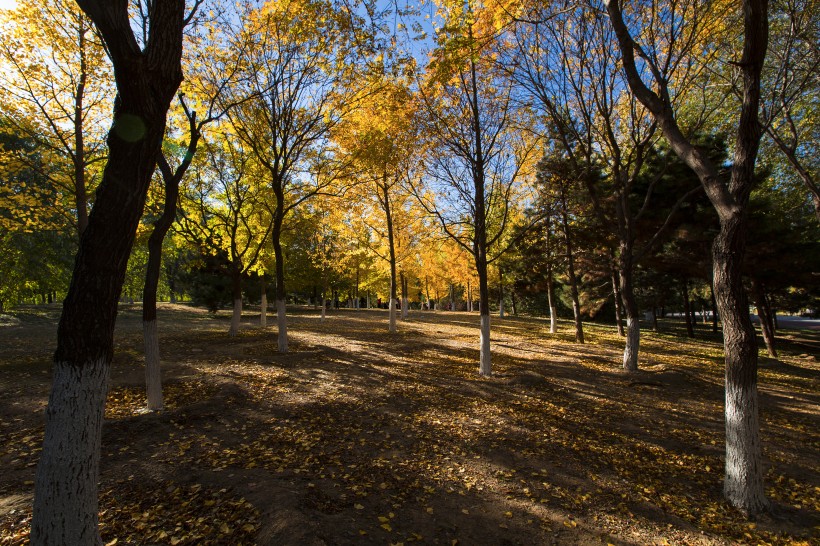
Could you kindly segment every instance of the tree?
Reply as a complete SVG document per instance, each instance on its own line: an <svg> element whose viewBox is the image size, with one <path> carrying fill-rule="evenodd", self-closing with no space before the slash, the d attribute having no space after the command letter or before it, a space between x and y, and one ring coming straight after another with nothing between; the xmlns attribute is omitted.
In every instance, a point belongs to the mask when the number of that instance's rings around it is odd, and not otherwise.
<svg viewBox="0 0 820 546"><path fill-rule="evenodd" d="M471 2L446 4L446 21L438 36L439 44L428 67L428 76L423 93L425 108L425 130L431 142L426 164L432 188L426 191L416 188L416 194L425 208L438 219L445 233L472 255L479 283L480 318L480 375L491 376L490 330L488 266L503 253L500 242L510 226L511 207L520 188L523 171L530 165L534 142L513 127L513 118L526 112L514 110L512 82L496 69L497 51L493 50L495 30L488 30L487 20L480 20L481 11Z"/></svg>
<svg viewBox="0 0 820 546"><path fill-rule="evenodd" d="M270 217L267 205L269 194L260 182L259 167L253 161L253 157L232 133L217 133L205 146L205 157L197 170L195 179L183 196L183 211L180 230L206 254L224 255L230 277L233 311L229 334L232 338L237 335L242 314L242 279L249 273L254 270L270 236Z"/></svg>
<svg viewBox="0 0 820 546"><path fill-rule="evenodd" d="M1 116L17 133L34 139L52 155L49 166L59 164L59 169L47 168L41 171L55 187L71 196L71 204L64 204L63 213L74 222L78 234L82 234L87 224L90 195L100 170L95 167L105 159L103 121L112 98L110 66L103 46L96 34L87 15L72 0L54 0L21 4L14 10L3 11L1 25L4 38L0 46L0 62L4 68L0 73L0 87L6 110ZM31 169L41 164L31 163Z"/></svg>
<svg viewBox="0 0 820 546"><path fill-rule="evenodd" d="M80 546L101 544L98 528L98 488L101 430L113 349L113 333L119 296L129 256L164 134L167 111L182 79L181 57L183 28L191 15L186 13L184 0L158 0L152 3L147 23L150 32L140 44L133 32L126 1L80 0L79 5L94 23L105 43L114 68L117 90L113 121L108 137L109 153L94 208L82 236L73 274L58 328L52 389L47 410L43 448L36 476L31 541L35 546L72 544Z"/></svg>
<svg viewBox="0 0 820 546"><path fill-rule="evenodd" d="M352 106L344 97L350 89L350 61L355 53L347 35L351 21L344 14L336 12L331 4L322 0L290 0L283 2L270 2L246 14L235 40L244 51L242 79L243 85L230 100L240 102L243 96L249 99L230 112L229 117L236 134L246 145L261 165L273 196L271 238L275 258L276 298L279 352L288 352L286 315L285 260L281 242L286 216L302 203L319 194L331 191L330 186L336 179L332 158L322 149L330 130Z"/></svg>
<svg viewBox="0 0 820 546"><path fill-rule="evenodd" d="M728 501L745 514L753 515L767 509L762 472L762 451L759 434L757 379L757 347L742 281L742 263L746 243L749 197L755 182L755 167L762 131L759 123L760 79L768 41L768 8L766 0L743 0L742 7L744 31L742 56L736 64L741 74L741 92L743 99L738 119L732 166L728 181L721 173L718 166L681 131L671 99L670 83L676 74L669 71L676 63L661 60L657 55L651 55L632 38L635 28L639 33L644 27L632 22L632 31L625 21L619 0L605 0L605 5L617 37L629 88L639 101L651 112L675 153L695 171L719 218L720 230L713 243L712 251L714 284L718 306L723 323L726 372L726 455L724 493ZM671 49L685 43L699 31L695 21L688 21L687 5L665 7L652 23L657 30L670 25L687 31L682 37L672 31L671 36L682 38L679 44L665 44L663 56L670 60L675 54L690 55L691 50L676 51ZM636 54L649 73L639 71Z"/></svg>

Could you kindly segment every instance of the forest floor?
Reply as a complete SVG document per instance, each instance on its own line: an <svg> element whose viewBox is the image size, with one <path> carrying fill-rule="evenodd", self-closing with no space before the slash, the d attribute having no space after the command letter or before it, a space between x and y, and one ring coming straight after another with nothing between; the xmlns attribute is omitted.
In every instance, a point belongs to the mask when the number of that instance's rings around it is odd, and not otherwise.
<svg viewBox="0 0 820 546"><path fill-rule="evenodd" d="M686 338L680 325L662 321L662 333L643 332L640 373L627 374L620 370L622 343L611 325L586 324L586 345L574 344L569 321L551 336L543 319L493 317L493 377L478 376L478 315L465 313L413 312L394 335L387 333L386 310L333 310L323 322L312 308L295 308L289 317L290 353L276 352L276 327L258 328L258 311L245 313L239 336L228 338L229 312L213 315L186 305L160 305L160 336L167 410L145 414L140 306L123 306L118 320L112 378L103 431L100 494L101 534L106 544L236 545L407 544L483 545L610 544L820 544L820 331L780 331L780 359L761 357L759 379L766 490L774 510L750 523L723 502L723 368L719 338L702 325L695 340ZM0 319L0 545L27 543L34 475L41 445L59 306L25 307Z"/></svg>

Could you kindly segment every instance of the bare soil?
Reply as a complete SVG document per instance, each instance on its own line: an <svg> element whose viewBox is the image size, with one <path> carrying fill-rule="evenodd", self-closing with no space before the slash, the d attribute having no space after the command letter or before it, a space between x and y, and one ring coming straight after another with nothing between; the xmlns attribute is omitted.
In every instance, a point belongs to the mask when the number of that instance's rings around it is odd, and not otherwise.
<svg viewBox="0 0 820 546"><path fill-rule="evenodd" d="M721 496L723 459L722 362L720 339L702 325L695 340L686 339L680 325L664 322L662 333L643 331L641 371L630 375L619 369L622 344L611 325L586 324L587 345L575 345L568 321L559 334L549 334L546 321L529 318L493 318L493 378L478 376L478 315L465 313L415 312L390 335L385 310L334 310L323 322L312 308L289 309L290 353L276 353L276 327L258 328L259 310L245 312L238 337L229 338L229 313L213 315L186 305L160 305L160 338L167 409L156 413L145 413L140 305L121 307L103 440L100 488L101 534L106 544L257 544L261 545L430 544L820 544L820 331L782 331L778 361L761 356L760 375L762 432L770 513L749 522L725 504ZM32 306L0 317L0 545L27 543L34 475L40 449L59 306Z"/></svg>

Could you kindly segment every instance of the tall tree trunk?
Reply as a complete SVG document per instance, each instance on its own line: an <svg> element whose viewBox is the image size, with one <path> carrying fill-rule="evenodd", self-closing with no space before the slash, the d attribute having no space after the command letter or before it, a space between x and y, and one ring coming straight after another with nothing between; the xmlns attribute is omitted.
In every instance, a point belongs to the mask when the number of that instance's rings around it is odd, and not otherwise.
<svg viewBox="0 0 820 546"><path fill-rule="evenodd" d="M260 325L263 329L267 327L267 287L263 273L260 277L261 292L260 295Z"/></svg>
<svg viewBox="0 0 820 546"><path fill-rule="evenodd" d="M562 218L562 224L565 242L565 254L567 261L568 274L570 285L574 319L575 331L575 342L584 344L584 337L583 326L581 317L578 284L578 280L575 271L573 248L568 219L566 200L563 187L561 188L562 208L561 212Z"/></svg>
<svg viewBox="0 0 820 546"><path fill-rule="evenodd" d="M624 21L619 0L606 0L605 5L618 40L628 84L635 96L654 116L674 151L698 176L720 220L720 228L712 247L714 283L717 305L723 325L725 355L726 403L725 407L726 443L724 494L728 502L747 515L759 513L769 507L764 494L762 451L759 434L757 380L757 346L741 278L746 239L749 197L755 182L755 164L759 149L762 128L759 122L761 75L768 43L768 0L742 0L744 24L743 53L736 65L741 76L742 102L736 135L730 179L727 183L716 166L684 136L676 122L671 102L667 81L656 76L653 86L646 86L635 63L636 46ZM660 94L649 88L656 86Z"/></svg>
<svg viewBox="0 0 820 546"><path fill-rule="evenodd" d="M513 316L517 316L517 305L515 291L514 289L510 291L511 301Z"/></svg>
<svg viewBox="0 0 820 546"><path fill-rule="evenodd" d="M473 309L473 300L471 283L469 279L467 281L467 311L472 313Z"/></svg>
<svg viewBox="0 0 820 546"><path fill-rule="evenodd" d="M657 311L657 307L653 305L652 310L652 317L653 329L655 332L659 332L658 315Z"/></svg>
<svg viewBox="0 0 820 546"><path fill-rule="evenodd" d="M766 300L764 288L761 282L752 277L751 281L753 302L757 309L758 317L763 337L768 353L771 358L778 358L775 343L775 335L772 318Z"/></svg>
<svg viewBox="0 0 820 546"><path fill-rule="evenodd" d="M504 319L504 293L503 276L503 272L499 267L499 317Z"/></svg>
<svg viewBox="0 0 820 546"><path fill-rule="evenodd" d="M548 261L547 268L547 291L548 303L550 314L550 333L557 333L557 308L555 304L554 283L553 270L551 261Z"/></svg>
<svg viewBox="0 0 820 546"><path fill-rule="evenodd" d="M726 470L724 493L731 504L748 514L758 513L767 507L763 485L762 448L759 435L757 380L757 346L754 329L749 316L746 295L742 285L740 256L745 245L745 215L739 214L721 222L721 229L713 244L714 281L717 303L723 325L726 367L725 373L726 385Z"/></svg>
<svg viewBox="0 0 820 546"><path fill-rule="evenodd" d="M623 338L625 335L622 316L622 303L619 285L619 276L617 270L613 267L611 275L611 279L613 290L615 313L618 335Z"/></svg>
<svg viewBox="0 0 820 546"><path fill-rule="evenodd" d="M401 288L402 293L401 298L401 319L406 321L408 314L408 293L407 278L402 271L400 274Z"/></svg>
<svg viewBox="0 0 820 546"><path fill-rule="evenodd" d="M626 337L623 358L623 369L630 371L637 371L640 343L640 318L632 280L633 268L631 261L632 257L631 245L622 241L622 246L619 259L620 292L626 316Z"/></svg>
<svg viewBox="0 0 820 546"><path fill-rule="evenodd" d="M84 25L84 19L80 17L78 32L78 50L80 57L80 70L75 98L74 111L73 115L75 146L73 161L75 185L75 204L77 212L78 232L81 237L88 224L88 205L85 170L86 166L83 125L86 118L84 108L84 93L87 80L86 35L89 29Z"/></svg>
<svg viewBox="0 0 820 546"><path fill-rule="evenodd" d="M236 337L240 326L242 309L242 294L241 273L234 265L232 273L232 291L233 309L229 333L229 337Z"/></svg>
<svg viewBox="0 0 820 546"><path fill-rule="evenodd" d="M281 245L282 227L285 213L284 204L284 196L281 181L274 183L274 191L276 198L276 205L274 210L271 234L275 261L275 300L277 315L277 335L278 353L288 353L288 341L286 307L286 294L284 264L284 256Z"/></svg>
<svg viewBox="0 0 820 546"><path fill-rule="evenodd" d="M687 336L690 338L694 338L694 332L689 295L688 279L684 278L681 285L684 307L685 324L687 331Z"/></svg>
<svg viewBox="0 0 820 546"><path fill-rule="evenodd" d="M36 474L31 540L33 546L55 545L90 546L102 543L98 530L98 492L101 431L113 350L113 337L118 301L124 281L128 261L165 130L165 119L171 101L181 81L182 33L185 5L182 0L156 2L152 8L149 37L142 52L134 48L135 41L128 26L127 4L95 0L79 0L79 5L93 20L106 43L114 70L118 92L114 112L114 122L108 137L109 155L88 224L81 237L73 273L58 328L52 388L46 413L43 448ZM126 20L124 29L118 24Z"/></svg>
<svg viewBox="0 0 820 546"><path fill-rule="evenodd" d="M389 250L390 279L389 312L389 332L394 333L397 331L396 326L396 313L395 304L397 296L396 258L392 214L389 197L388 187L385 174L383 183L379 186L382 192L382 205L384 210L387 227Z"/></svg>

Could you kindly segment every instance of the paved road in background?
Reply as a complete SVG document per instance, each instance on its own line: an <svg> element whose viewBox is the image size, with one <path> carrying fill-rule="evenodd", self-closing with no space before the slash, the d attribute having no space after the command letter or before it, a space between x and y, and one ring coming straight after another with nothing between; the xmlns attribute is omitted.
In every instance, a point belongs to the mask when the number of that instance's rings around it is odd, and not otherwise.
<svg viewBox="0 0 820 546"><path fill-rule="evenodd" d="M778 315L777 320L778 328L795 329L806 329L820 331L820 319L813 319L809 318L785 315ZM753 322L758 323L758 318L755 314L751 315Z"/></svg>

